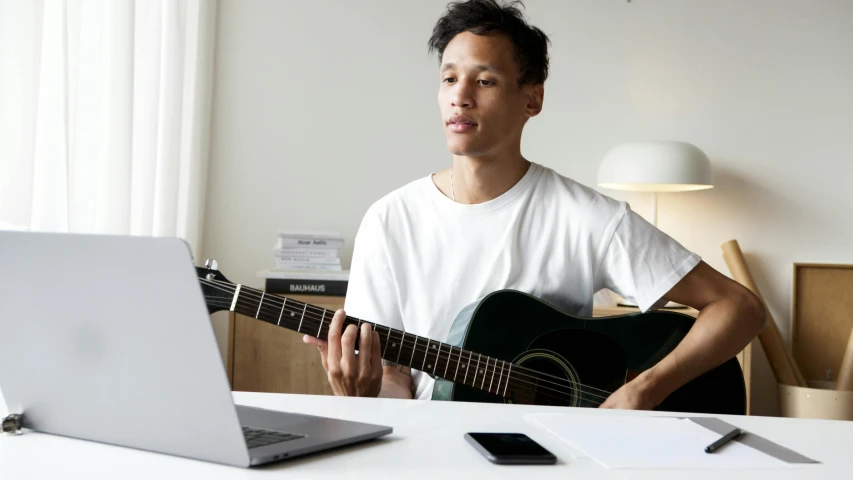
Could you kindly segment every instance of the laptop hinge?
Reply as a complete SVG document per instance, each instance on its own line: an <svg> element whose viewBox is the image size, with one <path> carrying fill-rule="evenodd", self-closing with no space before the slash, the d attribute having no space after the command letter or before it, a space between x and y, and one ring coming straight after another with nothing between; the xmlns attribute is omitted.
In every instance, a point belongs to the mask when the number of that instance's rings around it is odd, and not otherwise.
<svg viewBox="0 0 853 480"><path fill-rule="evenodd" d="M2 432L6 434L13 435L20 435L22 432L22 421L23 417L22 414L10 414L2 419Z"/></svg>

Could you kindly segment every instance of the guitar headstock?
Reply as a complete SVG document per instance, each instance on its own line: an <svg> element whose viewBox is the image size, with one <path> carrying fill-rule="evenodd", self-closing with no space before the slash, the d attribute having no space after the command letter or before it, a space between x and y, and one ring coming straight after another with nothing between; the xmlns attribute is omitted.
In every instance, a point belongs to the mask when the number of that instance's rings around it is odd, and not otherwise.
<svg viewBox="0 0 853 480"><path fill-rule="evenodd" d="M205 299L209 313L213 313L224 310L229 310L233 298L236 285L226 278L217 268L217 262L212 259L207 259L204 267L195 267Z"/></svg>

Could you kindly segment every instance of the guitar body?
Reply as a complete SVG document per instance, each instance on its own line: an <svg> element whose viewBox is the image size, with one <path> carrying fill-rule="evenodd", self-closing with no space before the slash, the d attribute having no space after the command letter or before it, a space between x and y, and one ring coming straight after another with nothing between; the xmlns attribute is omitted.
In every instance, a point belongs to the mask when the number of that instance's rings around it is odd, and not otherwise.
<svg viewBox="0 0 853 480"><path fill-rule="evenodd" d="M460 312L450 333L450 344L548 374L572 385L582 385L576 395L552 395L548 383L537 379L533 387L516 397L507 398L465 385L437 378L432 399L445 400L495 403L499 402L590 407L597 406L605 397L639 373L653 366L673 350L692 327L695 319L685 314L658 311L597 318L585 318L569 315L530 295L513 290L501 290L491 294ZM742 372L737 360L732 358L673 392L656 409L666 411L729 414L746 414L746 394Z"/></svg>

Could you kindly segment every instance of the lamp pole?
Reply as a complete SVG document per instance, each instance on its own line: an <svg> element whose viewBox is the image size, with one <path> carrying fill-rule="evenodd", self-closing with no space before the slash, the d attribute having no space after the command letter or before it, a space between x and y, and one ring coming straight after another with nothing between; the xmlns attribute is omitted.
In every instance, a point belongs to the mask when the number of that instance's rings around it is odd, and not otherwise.
<svg viewBox="0 0 853 480"><path fill-rule="evenodd" d="M658 192L653 192L652 203L652 213L651 217L653 226L657 227L658 200Z"/></svg>

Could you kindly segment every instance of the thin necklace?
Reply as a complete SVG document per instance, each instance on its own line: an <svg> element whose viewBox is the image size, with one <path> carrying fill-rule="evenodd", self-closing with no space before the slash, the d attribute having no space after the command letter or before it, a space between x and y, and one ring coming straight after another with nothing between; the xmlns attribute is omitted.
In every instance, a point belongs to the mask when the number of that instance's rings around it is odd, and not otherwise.
<svg viewBox="0 0 853 480"><path fill-rule="evenodd" d="M455 192L453 182L453 171L455 167L455 165L453 165L450 174L450 180L451 186L452 198L454 202L456 201L455 196Z"/></svg>

